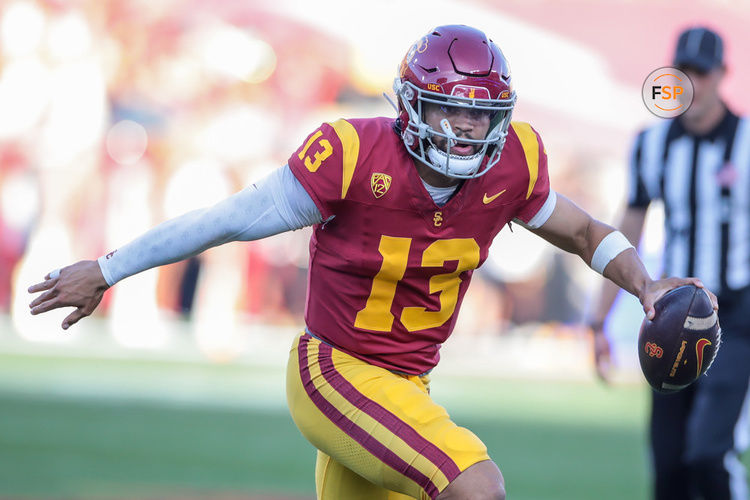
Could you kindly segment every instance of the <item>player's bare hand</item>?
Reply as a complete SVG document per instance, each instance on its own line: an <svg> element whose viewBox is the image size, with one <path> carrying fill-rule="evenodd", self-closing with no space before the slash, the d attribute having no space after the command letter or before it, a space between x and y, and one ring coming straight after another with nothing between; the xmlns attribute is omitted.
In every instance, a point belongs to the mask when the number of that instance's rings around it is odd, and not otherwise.
<svg viewBox="0 0 750 500"><path fill-rule="evenodd" d="M712 292L705 288L704 284L697 278L680 278L672 277L653 281L647 284L639 298L647 318L651 321L655 315L654 304L665 294L669 291L680 286L693 285L704 290L708 295L713 306L714 310L718 310L718 302L716 297Z"/></svg>
<svg viewBox="0 0 750 500"><path fill-rule="evenodd" d="M63 307L73 307L77 308L62 321L62 328L66 329L93 312L100 302L104 293L108 287L97 261L80 261L74 264L47 274L42 282L34 284L27 289L29 293L45 292L38 296L29 304L31 314L35 315Z"/></svg>

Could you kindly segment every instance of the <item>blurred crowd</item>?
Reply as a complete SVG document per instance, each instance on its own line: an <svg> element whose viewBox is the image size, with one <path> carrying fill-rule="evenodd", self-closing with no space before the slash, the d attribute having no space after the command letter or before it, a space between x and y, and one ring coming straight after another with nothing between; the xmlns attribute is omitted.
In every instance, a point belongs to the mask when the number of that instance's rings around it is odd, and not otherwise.
<svg viewBox="0 0 750 500"><path fill-rule="evenodd" d="M216 202L284 164L306 134L320 123L344 116L391 115L393 111L379 93L360 85L349 46L330 34L250 2L194 0L186 1L107 0L7 0L0 5L0 313L10 313L16 329L29 339L57 335L56 324L45 329L28 314L26 287L57 267L107 253L167 218ZM207 251L201 256L128 279L108 292L97 314L110 320L113 334L125 343L146 345L158 337L158 331L137 338L136 333L159 318L187 318L216 337L231 336L236 322L301 325L305 297L308 229L252 243L235 243ZM516 324L534 322L576 325L585 311L587 290L598 277L573 257L561 255L522 229L504 229L487 263L476 275L460 319L458 334L503 333ZM624 183L621 150L566 149L549 138L546 147L557 152L550 166L554 187L591 211L610 221L622 196L591 186L612 186L616 193Z"/></svg>
<svg viewBox="0 0 750 500"><path fill-rule="evenodd" d="M26 0L5 2L0 13L2 35L0 59L0 187L3 201L0 216L0 309L8 311L13 303L25 304L24 284L65 263L106 253L164 219L216 202L287 161L285 153L296 149L295 131L310 111L335 102L345 84L345 64L339 47L305 28L253 10L252 4L205 2L171 2L95 1L67 2ZM273 321L291 321L291 314L298 315L304 296L305 235L294 234L265 243L216 249L190 262L170 266L142 285L154 291L134 290L132 300L141 300L144 314L154 293L158 308L189 313L195 300L202 300L200 282L220 281L224 299L230 298L231 306ZM114 292L100 312L113 312Z"/></svg>

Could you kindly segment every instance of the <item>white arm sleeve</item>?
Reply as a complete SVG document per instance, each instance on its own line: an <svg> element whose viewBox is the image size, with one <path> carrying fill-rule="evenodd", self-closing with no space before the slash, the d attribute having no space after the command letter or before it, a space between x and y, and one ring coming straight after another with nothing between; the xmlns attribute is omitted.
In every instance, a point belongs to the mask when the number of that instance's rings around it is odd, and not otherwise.
<svg viewBox="0 0 750 500"><path fill-rule="evenodd" d="M290 230L294 230L321 222L322 216L311 198L286 164L255 184L210 207L193 211L162 223L119 249L98 259L99 266L105 279L110 286L127 277L151 268L179 261L200 253L209 248L233 241L247 241L259 239Z"/></svg>

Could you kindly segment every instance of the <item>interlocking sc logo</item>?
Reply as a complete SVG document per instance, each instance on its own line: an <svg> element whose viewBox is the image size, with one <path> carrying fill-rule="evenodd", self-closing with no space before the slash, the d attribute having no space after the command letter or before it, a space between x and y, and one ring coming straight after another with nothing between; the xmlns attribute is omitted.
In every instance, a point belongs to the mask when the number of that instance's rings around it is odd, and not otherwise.
<svg viewBox="0 0 750 500"><path fill-rule="evenodd" d="M647 342L645 345L645 352L651 357L662 358L663 354L663 349L655 343Z"/></svg>

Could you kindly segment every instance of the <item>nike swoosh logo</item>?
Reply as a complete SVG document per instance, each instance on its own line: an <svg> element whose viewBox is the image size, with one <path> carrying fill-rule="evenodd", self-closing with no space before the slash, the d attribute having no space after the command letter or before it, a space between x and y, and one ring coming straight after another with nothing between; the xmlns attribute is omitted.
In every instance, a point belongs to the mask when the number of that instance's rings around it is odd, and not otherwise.
<svg viewBox="0 0 750 500"><path fill-rule="evenodd" d="M507 190L505 189L492 196L488 197L486 193L484 194L483 198L483 202L484 204L488 204L490 203L501 195Z"/></svg>
<svg viewBox="0 0 750 500"><path fill-rule="evenodd" d="M702 338L697 341L696 345L697 365L697 375L695 376L700 376L701 370L702 370L704 350L706 346L711 345L711 343L708 339Z"/></svg>

